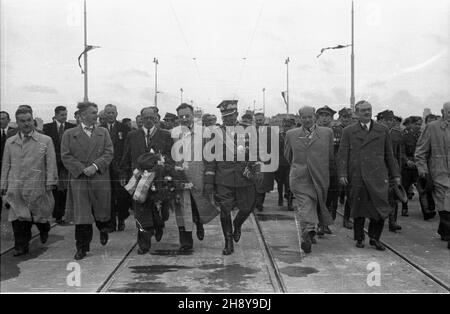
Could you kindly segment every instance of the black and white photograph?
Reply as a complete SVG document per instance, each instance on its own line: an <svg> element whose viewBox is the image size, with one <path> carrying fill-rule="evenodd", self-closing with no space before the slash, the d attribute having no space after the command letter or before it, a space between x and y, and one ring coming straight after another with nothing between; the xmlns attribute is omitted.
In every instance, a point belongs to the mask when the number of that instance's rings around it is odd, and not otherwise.
<svg viewBox="0 0 450 314"><path fill-rule="evenodd" d="M0 294L105 294L148 295L154 303L163 302L175 312L274 311L303 294L450 294L450 0L37 0L0 0L1 252Z"/></svg>

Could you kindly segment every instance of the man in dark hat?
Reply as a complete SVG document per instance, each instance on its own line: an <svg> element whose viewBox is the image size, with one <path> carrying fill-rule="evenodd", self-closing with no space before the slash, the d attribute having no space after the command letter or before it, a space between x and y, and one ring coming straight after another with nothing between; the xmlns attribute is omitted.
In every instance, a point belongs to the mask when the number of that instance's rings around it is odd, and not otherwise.
<svg viewBox="0 0 450 314"><path fill-rule="evenodd" d="M244 114L241 119L241 123L245 126L249 126L253 124L253 119L252 115L247 113L248 114Z"/></svg>
<svg viewBox="0 0 450 314"><path fill-rule="evenodd" d="M388 200L389 181L390 179L400 186L400 171L393 155L392 144L388 129L372 120L372 105L368 102L363 100L356 103L356 114L359 118L359 122L351 125L344 129L338 155L338 172L340 184L349 187L349 191L351 210L354 221L354 238L357 242L356 245L359 249L364 247L364 226L366 217L370 219L369 230L370 243L378 250L385 250L383 244L379 241L384 227L384 221L393 210Z"/></svg>
<svg viewBox="0 0 450 314"><path fill-rule="evenodd" d="M381 111L377 116L377 122L383 125L389 129L390 138L395 159L400 170L405 161L403 147L402 132L396 126L396 120L393 111L389 110ZM398 204L393 187L393 182L391 182L391 186L389 190L389 202L393 208L393 210L389 216L389 229L392 233L402 229L400 225L397 224L398 210ZM407 210L402 209L402 216L407 216Z"/></svg>
<svg viewBox="0 0 450 314"><path fill-rule="evenodd" d="M333 121L333 117L336 112L336 111L331 108L327 106L325 106L318 109L317 108L316 115L316 122L318 126L327 127L331 127L331 122Z"/></svg>
<svg viewBox="0 0 450 314"><path fill-rule="evenodd" d="M338 117L337 122L332 127L335 135L334 142L335 156L337 159L337 156L342 136L343 129L355 122L354 121L355 114L351 108L345 107L338 111ZM343 227L351 230L353 227L353 223L350 217L350 206L347 195L347 189L346 189L339 185L339 203L344 205Z"/></svg>
<svg viewBox="0 0 450 314"><path fill-rule="evenodd" d="M223 127L221 125L223 145L223 162L216 159L212 161L205 161L205 193L213 192L215 186L215 198L221 209L220 217L223 233L225 240L225 247L223 250L223 255L231 255L234 251L233 241L238 242L241 235L241 227L250 214L253 210L255 205L255 184L251 177L246 175L249 169L254 166L254 162L249 162L246 155L246 161L237 161L238 142L236 134L230 133L225 129L233 127L238 125L237 119L238 115L237 106L237 100L226 100L220 103L218 107L222 113ZM226 138L234 135L234 145L228 148ZM232 223L231 212L236 206L239 210ZM226 151L233 150L233 160L227 160Z"/></svg>
<svg viewBox="0 0 450 314"><path fill-rule="evenodd" d="M339 114L338 123L332 127L334 135L334 150L336 158L342 137L343 130L348 126L354 122L352 118L354 113L351 108L343 108L337 113ZM351 206L350 208L349 198L345 199L347 195L348 189L344 187L340 186L340 190L338 192L341 204L344 204L344 208L343 227L349 229L353 229L353 224L350 218ZM332 200L337 203L334 199Z"/></svg>
<svg viewBox="0 0 450 314"><path fill-rule="evenodd" d="M335 165L330 166L330 183L327 196L326 205L334 221L335 220L337 211L339 192L339 187L336 169ZM335 131L331 124L333 120L333 116L337 112L331 108L327 106L317 109L316 116L317 125L322 127L333 128L333 133L340 131L338 130ZM332 233L328 226L319 226L317 234L320 236L324 233L330 234ZM333 134L335 139L340 134Z"/></svg>
<svg viewBox="0 0 450 314"><path fill-rule="evenodd" d="M402 183L403 187L408 193L408 198L411 199L414 193L409 192L412 185L417 183L418 177L418 173L417 168L415 164L414 158L417 142L421 132L421 128L423 121L422 117L416 116L409 116L404 122L405 129L402 136L405 155L406 160L402 167ZM422 202L423 198L418 197L420 202L424 218L426 220L430 219L436 215L436 213L433 209L432 212L427 205L427 202ZM407 208L407 202L402 205Z"/></svg>
<svg viewBox="0 0 450 314"><path fill-rule="evenodd" d="M175 125L175 121L177 117L177 115L167 112L169 113L166 113L164 118L166 129L169 130L173 129Z"/></svg>

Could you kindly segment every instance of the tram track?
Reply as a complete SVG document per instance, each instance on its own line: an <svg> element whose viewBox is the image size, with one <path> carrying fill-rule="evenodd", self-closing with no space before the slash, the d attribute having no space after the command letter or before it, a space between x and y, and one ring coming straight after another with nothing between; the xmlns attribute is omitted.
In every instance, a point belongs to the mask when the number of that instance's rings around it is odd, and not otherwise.
<svg viewBox="0 0 450 314"><path fill-rule="evenodd" d="M2 256L13 250L14 250L14 244L12 244L12 245L3 250L3 247L0 254L0 256ZM30 242L30 243L35 240L35 239L39 237L39 232L37 233L31 237ZM56 223L52 223L50 227L50 230L59 225Z"/></svg>
<svg viewBox="0 0 450 314"><path fill-rule="evenodd" d="M436 284L438 285L449 292L450 292L450 285L446 283L438 277L429 271L419 264L415 262L410 258L406 255L400 252L401 251L395 248L395 247L384 240L380 240L381 243L391 252L409 265L418 271L426 276ZM342 212L338 210L337 213L342 217L343 217L343 213ZM365 227L364 231L368 236L368 229L366 228Z"/></svg>
<svg viewBox="0 0 450 314"><path fill-rule="evenodd" d="M256 214L254 213L250 216L253 221L256 227L258 239L260 244L263 248L263 252L266 258L269 262L267 266L270 278L273 286L276 293L287 293L288 291L285 284L274 257L271 249L265 238L263 231Z"/></svg>

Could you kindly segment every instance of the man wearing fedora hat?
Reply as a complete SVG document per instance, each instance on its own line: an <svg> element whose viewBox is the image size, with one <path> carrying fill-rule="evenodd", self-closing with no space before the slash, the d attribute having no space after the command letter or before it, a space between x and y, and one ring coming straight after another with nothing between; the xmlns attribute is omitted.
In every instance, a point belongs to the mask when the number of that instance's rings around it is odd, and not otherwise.
<svg viewBox="0 0 450 314"><path fill-rule="evenodd" d="M354 236L358 248L364 248L364 226L366 217L370 219L368 231L371 244L378 250L386 250L380 240L384 225L384 221L393 210L388 200L389 180L393 181L396 185L400 185L400 173L398 165L394 158L389 131L386 127L372 120L372 107L369 102L362 100L357 103L355 107L359 122L344 129L338 155L338 173L340 184L349 188L349 195L352 215L354 219Z"/></svg>

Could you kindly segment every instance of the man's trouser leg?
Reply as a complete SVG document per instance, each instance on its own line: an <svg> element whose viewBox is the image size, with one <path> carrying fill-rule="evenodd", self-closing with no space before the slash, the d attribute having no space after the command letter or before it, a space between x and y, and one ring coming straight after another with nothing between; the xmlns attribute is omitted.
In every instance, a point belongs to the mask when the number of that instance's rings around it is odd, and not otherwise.
<svg viewBox="0 0 450 314"><path fill-rule="evenodd" d="M384 227L384 220L382 219L377 220L373 219L370 219L368 230L369 238L379 241L381 237L382 232Z"/></svg>
<svg viewBox="0 0 450 314"><path fill-rule="evenodd" d="M244 223L255 208L256 198L255 194L256 190L255 190L254 186L249 186L245 187L240 187L236 188L236 198L237 206L239 209L238 213L237 213L233 222L234 229L233 236L235 242L238 242L241 236L241 228Z"/></svg>
<svg viewBox="0 0 450 314"><path fill-rule="evenodd" d="M365 237L364 230L365 221L365 217L357 217L353 219L354 238L355 241L364 241Z"/></svg>
<svg viewBox="0 0 450 314"><path fill-rule="evenodd" d="M330 184L327 195L326 206L328 209L332 217L333 221L336 219L337 209L338 205L339 191L338 179L337 176L332 175L331 177L330 175Z"/></svg>
<svg viewBox="0 0 450 314"><path fill-rule="evenodd" d="M55 220L62 220L65 214L65 208L66 200L67 190L63 190L54 189L52 192L54 199L55 202L53 211L52 215Z"/></svg>
<svg viewBox="0 0 450 314"><path fill-rule="evenodd" d="M75 234L76 246L77 250L81 250L81 249L87 252L90 250L90 242L92 241L93 235L93 229L92 224L79 224L75 225Z"/></svg>
<svg viewBox="0 0 450 314"><path fill-rule="evenodd" d="M236 202L236 188L227 186L217 185L216 188L216 193L215 197L217 202L221 209L220 216L221 225L225 241L225 246L223 250L223 255L227 255L232 254L234 250L233 243L233 230L231 216L231 212Z"/></svg>
<svg viewBox="0 0 450 314"><path fill-rule="evenodd" d="M23 251L27 252L29 248L29 242L31 239L31 234L32 222L28 221L25 221L16 220L12 221L12 227L14 235L15 245L15 249L18 251Z"/></svg>

